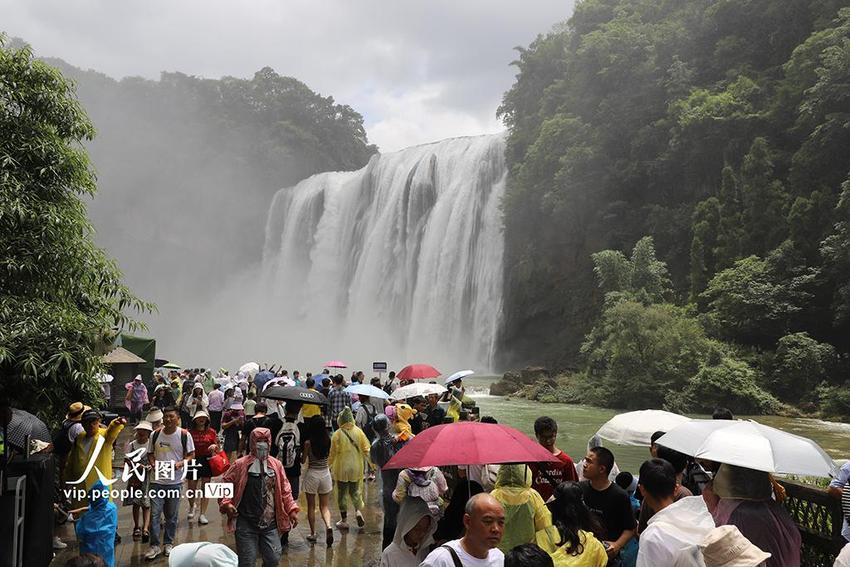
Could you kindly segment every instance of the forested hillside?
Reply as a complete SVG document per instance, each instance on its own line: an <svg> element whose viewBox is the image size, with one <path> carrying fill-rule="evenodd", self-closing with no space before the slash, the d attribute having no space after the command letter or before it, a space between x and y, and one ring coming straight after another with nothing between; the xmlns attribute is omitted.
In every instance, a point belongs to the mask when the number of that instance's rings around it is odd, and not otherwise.
<svg viewBox="0 0 850 567"><path fill-rule="evenodd" d="M130 77L117 80L95 71L80 69L58 59L44 59L76 83L76 94L96 129L96 137L86 145L98 178L98 196L87 206L98 244L106 248L118 261L128 283L143 298L157 302L160 314L152 329L155 333L190 315L213 296L226 276L254 268L261 258L267 213L274 192L320 171L359 169L377 150L367 139L361 114L329 97L320 95L295 78L280 75L270 68L261 69L250 79L232 78L206 79L175 72L163 72L159 80ZM11 46L23 44L20 40L12 40Z"/></svg>
<svg viewBox="0 0 850 567"><path fill-rule="evenodd" d="M838 388L847 378L850 328L850 7L836 0L726 0L720 1L584 0L568 22L519 51L517 83L505 94L500 112L510 129L508 152L511 178L504 208L506 231L505 366L533 362L575 371L560 395L573 400L629 407L654 405L697 411L729 398L739 411L775 411L783 402L831 414L850 414L850 390Z"/></svg>

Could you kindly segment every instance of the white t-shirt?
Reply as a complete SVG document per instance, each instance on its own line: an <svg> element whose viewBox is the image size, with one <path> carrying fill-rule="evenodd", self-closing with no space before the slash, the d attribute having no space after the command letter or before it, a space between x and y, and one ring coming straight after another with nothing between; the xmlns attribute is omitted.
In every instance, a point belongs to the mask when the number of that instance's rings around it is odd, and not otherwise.
<svg viewBox="0 0 850 567"><path fill-rule="evenodd" d="M504 555L502 551L496 548L490 550L486 559L480 559L473 556L464 551L459 539L450 541L443 545L452 547L456 551L461 563L465 567L503 567L504 563ZM439 547L431 552L421 564L420 567L456 567L449 551Z"/></svg>
<svg viewBox="0 0 850 567"><path fill-rule="evenodd" d="M636 563L637 567L671 566L682 567L699 567L704 564L697 547L714 527L714 522L701 495L683 498L658 512L648 522L648 527L641 533L639 551Z"/></svg>
<svg viewBox="0 0 850 567"><path fill-rule="evenodd" d="M186 439L186 454L192 453L196 450L194 444L191 434L187 431L178 428L173 434L165 434L161 429L156 436L156 432L152 433L148 445L148 454L154 453L156 462L176 462L181 461L186 457L183 453L183 447L181 439L181 432L185 431ZM151 473L151 483L167 485L178 485L182 484L184 470L175 468L174 479L164 478L157 479L155 475L156 467ZM156 445L154 448L154 441L156 438Z"/></svg>

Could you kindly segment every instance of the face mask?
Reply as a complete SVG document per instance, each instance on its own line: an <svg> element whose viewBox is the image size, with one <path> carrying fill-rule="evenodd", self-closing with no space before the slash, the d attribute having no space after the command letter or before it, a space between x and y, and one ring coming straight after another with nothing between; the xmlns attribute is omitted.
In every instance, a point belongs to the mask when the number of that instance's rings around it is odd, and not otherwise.
<svg viewBox="0 0 850 567"><path fill-rule="evenodd" d="M269 454L269 446L267 442L263 441L256 444L256 457L261 460L265 460Z"/></svg>

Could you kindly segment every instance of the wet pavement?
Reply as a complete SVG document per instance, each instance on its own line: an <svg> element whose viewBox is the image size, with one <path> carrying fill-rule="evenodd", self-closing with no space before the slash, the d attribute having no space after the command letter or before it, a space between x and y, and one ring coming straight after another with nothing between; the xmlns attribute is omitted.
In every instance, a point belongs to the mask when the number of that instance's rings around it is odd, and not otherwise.
<svg viewBox="0 0 850 567"><path fill-rule="evenodd" d="M334 544L329 549L325 544L324 527L317 509L317 530L319 541L313 546L305 539L309 532L306 514L306 499L303 493L298 500L302 510L299 515L299 524L290 534L289 545L284 551L279 565L296 567L340 567L377 565L380 557L382 534L382 514L380 506L380 476L377 481L364 483L364 508L365 527L359 530L355 524L348 532L341 532L334 527ZM206 514L210 523L204 526L197 524L197 515L191 524L188 520L188 501L184 499L181 503L175 544L206 541L226 544L235 550L234 535L226 532L224 516L220 514L216 503L211 500ZM132 507L118 504L118 532L123 541L115 546L115 567L142 566L160 567L168 564L164 554L151 562L143 558L150 545L132 541L133 522ZM66 524L58 534L69 547L57 554L50 567L63 566L66 561L79 553L72 525ZM330 500L332 524L340 519L334 492ZM117 447L122 447L129 438L127 427L121 436ZM123 489L123 484L120 480L114 486Z"/></svg>

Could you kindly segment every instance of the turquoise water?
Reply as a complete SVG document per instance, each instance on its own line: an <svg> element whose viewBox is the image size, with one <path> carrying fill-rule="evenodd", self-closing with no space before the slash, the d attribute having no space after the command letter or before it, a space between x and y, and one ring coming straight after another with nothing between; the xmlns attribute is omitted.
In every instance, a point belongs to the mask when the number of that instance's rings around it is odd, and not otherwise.
<svg viewBox="0 0 850 567"><path fill-rule="evenodd" d="M544 404L524 399L508 398L488 395L489 385L498 377L472 377L464 380L468 391L481 408L481 415L491 415L500 422L514 427L533 437L533 423L536 418L543 415L550 416L559 423L559 432L557 446L568 453L576 461L584 456L589 438L609 419L622 411L583 405L559 404ZM827 422L821 420L772 416L754 416L751 418L761 423L812 439L818 443L835 459L841 460L850 458L850 424ZM617 462L621 469L634 472L649 455L648 448L619 446L605 442L606 446L614 452ZM707 417L695 415L691 417Z"/></svg>

